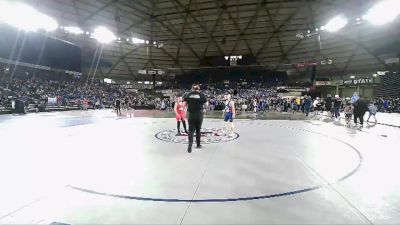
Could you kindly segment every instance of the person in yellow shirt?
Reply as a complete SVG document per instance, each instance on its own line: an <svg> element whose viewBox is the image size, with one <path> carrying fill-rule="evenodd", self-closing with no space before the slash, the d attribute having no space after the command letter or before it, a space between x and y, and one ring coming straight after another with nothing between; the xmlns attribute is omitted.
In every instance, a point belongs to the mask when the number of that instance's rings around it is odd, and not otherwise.
<svg viewBox="0 0 400 225"><path fill-rule="evenodd" d="M297 97L295 101L295 102L297 106L297 110L300 110L301 108L301 101L300 97Z"/></svg>
<svg viewBox="0 0 400 225"><path fill-rule="evenodd" d="M296 98L296 103L299 107L300 106L300 102L301 102L300 98Z"/></svg>

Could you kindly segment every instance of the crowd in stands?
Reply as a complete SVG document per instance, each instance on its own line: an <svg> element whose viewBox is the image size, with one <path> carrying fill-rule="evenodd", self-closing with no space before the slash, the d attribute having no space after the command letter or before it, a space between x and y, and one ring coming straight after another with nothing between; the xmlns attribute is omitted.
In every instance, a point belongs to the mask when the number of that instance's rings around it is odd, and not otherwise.
<svg viewBox="0 0 400 225"><path fill-rule="evenodd" d="M47 79L40 76L16 76L12 79L0 79L0 106L7 107L11 107L11 101L17 99L22 101L26 104L43 104L47 106L58 107L63 107L74 106L83 108L84 104L91 108L104 108L113 106L117 98L123 99L127 106L129 101L130 106L149 105L154 105L154 96L140 92L138 93L134 93L119 89L118 86L108 84L98 81L88 82L74 79L62 80ZM54 98L57 100L53 103L48 102L49 98Z"/></svg>
<svg viewBox="0 0 400 225"><path fill-rule="evenodd" d="M202 93L206 96L208 100L207 105L208 103L208 109L212 111L215 110L221 110L224 106L225 101L224 96L228 93L235 97L237 105L241 105L245 104L248 105L252 105L249 110L254 108L254 102L266 102L270 99L273 99L278 97L277 91L272 88L257 88L253 87L253 88L248 87L234 90L229 88L224 89L220 88L216 88L213 86L208 87L203 85ZM174 100L162 99L161 104L167 108L165 109L169 109L173 108ZM179 96L183 96L191 90L185 89L180 92Z"/></svg>
<svg viewBox="0 0 400 225"><path fill-rule="evenodd" d="M372 101L377 107L379 112L396 112L400 113L400 98L376 98L372 99Z"/></svg>
<svg viewBox="0 0 400 225"><path fill-rule="evenodd" d="M335 96L335 98L328 96L325 98L317 98L319 97L313 99L308 96L289 97L285 97L275 96L277 97L257 98L257 97L249 101L243 102L239 97L238 104L238 109L242 108L253 111L252 107L250 106L254 104L257 111L273 110L283 112L292 112L294 113L300 110L303 111L305 104L309 104L310 111L323 111L330 110L336 107L341 113L349 103L353 105L355 101L350 97L341 97ZM375 98L371 99L365 99L367 102L376 106L378 112L396 112L400 113L400 98ZM241 107L241 105L246 105L245 107ZM308 99L311 102L307 102Z"/></svg>
<svg viewBox="0 0 400 225"><path fill-rule="evenodd" d="M9 106L12 99L19 99L26 103L31 103L42 104L61 107L76 106L82 108L107 108L112 107L115 103L116 99L120 99L123 108L135 108L144 106L155 109L172 110L175 99L163 98L161 94L157 95L154 91L140 91L132 92L122 89L115 85L105 83L98 81L91 81L71 79L49 79L49 77L43 76L16 75L13 79L0 79L0 106ZM263 86L262 84L253 84L243 87L233 87L223 88L227 85L217 86L203 86L202 89L208 100L208 110L220 110L224 108L225 101L224 96L229 91L235 100L237 109L243 111L250 111L254 112L271 110L283 112L292 112L303 111L308 115L308 111L317 111L336 108L339 112L332 111L332 115L342 112L349 103L354 103L351 98L336 98L328 97L324 99L317 98L313 99L307 96L287 97L280 95L275 88ZM368 101L377 107L377 111L384 112L400 112L400 103L399 98L376 98ZM188 93L189 89L181 90L180 96ZM50 104L48 98L56 98L56 101Z"/></svg>

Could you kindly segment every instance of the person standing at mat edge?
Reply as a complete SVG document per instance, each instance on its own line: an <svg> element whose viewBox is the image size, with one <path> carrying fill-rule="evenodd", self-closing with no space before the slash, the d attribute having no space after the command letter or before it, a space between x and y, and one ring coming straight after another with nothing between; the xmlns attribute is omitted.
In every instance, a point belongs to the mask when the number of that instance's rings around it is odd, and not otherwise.
<svg viewBox="0 0 400 225"><path fill-rule="evenodd" d="M194 131L196 131L196 140L197 148L201 148L200 140L201 138L201 128L203 121L203 106L206 102L206 98L204 94L200 92L200 86L196 84L197 85L193 85L192 90L191 92L187 94L184 98L184 102L186 102L188 112L189 133L188 138L189 140L188 153L191 153L192 149L194 135Z"/></svg>
<svg viewBox="0 0 400 225"><path fill-rule="evenodd" d="M121 102L118 98L115 102L115 108L117 115L120 115L121 113Z"/></svg>

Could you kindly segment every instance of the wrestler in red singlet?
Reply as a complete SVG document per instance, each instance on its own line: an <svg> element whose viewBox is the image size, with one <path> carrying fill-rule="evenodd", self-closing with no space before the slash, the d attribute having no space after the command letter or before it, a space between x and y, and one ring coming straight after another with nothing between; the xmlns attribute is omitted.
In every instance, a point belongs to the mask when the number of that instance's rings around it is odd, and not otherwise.
<svg viewBox="0 0 400 225"><path fill-rule="evenodd" d="M178 97L174 107L174 110L176 114L177 126L178 134L180 134L180 122L182 121L183 126L185 131L185 133L189 133L188 132L186 128L186 124L185 120L186 114L186 107L184 103L183 102L181 97Z"/></svg>

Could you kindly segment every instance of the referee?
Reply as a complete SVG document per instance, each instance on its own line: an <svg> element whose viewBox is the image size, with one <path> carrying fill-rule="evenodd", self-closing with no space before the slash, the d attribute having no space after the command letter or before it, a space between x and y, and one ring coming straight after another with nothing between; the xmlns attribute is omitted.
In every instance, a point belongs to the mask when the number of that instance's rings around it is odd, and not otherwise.
<svg viewBox="0 0 400 225"><path fill-rule="evenodd" d="M193 85L192 90L191 92L187 94L184 98L184 103L185 101L187 106L188 112L189 134L188 136L189 140L188 153L192 153L192 149L193 141L194 131L196 131L196 140L197 148L201 148L200 142L201 134L201 128L203 120L203 105L206 101L206 98L204 94L200 93L200 86L196 84L197 85Z"/></svg>

